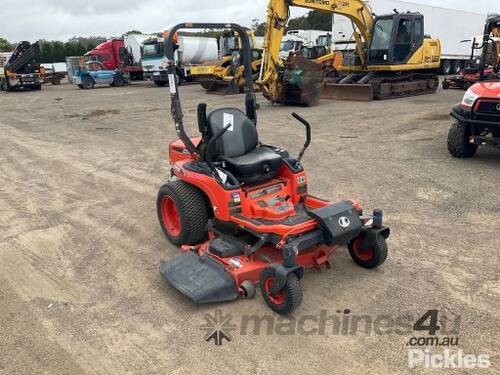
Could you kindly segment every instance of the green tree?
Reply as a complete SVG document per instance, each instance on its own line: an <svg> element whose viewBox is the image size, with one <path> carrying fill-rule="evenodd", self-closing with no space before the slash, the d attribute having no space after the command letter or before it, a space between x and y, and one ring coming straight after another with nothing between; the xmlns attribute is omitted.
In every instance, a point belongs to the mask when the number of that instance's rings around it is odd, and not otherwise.
<svg viewBox="0 0 500 375"><path fill-rule="evenodd" d="M131 31L127 31L124 35L129 35L140 34L144 34L140 31L136 30L129 30Z"/></svg>
<svg viewBox="0 0 500 375"><path fill-rule="evenodd" d="M314 10L309 13L307 17L309 29L332 31L332 16L330 13Z"/></svg>
<svg viewBox="0 0 500 375"><path fill-rule="evenodd" d="M264 36L266 31L266 22L262 22L262 24L258 18L256 18L252 20L252 25L251 27L254 32L255 36Z"/></svg>
<svg viewBox="0 0 500 375"><path fill-rule="evenodd" d="M305 30L309 29L331 31L332 29L332 15L329 13L316 10L312 10L307 15L292 19L289 20L288 27L289 30L298 29Z"/></svg>
<svg viewBox="0 0 500 375"><path fill-rule="evenodd" d="M7 52L12 51L13 47L13 46L10 42L3 38L0 38L0 51L5 52Z"/></svg>

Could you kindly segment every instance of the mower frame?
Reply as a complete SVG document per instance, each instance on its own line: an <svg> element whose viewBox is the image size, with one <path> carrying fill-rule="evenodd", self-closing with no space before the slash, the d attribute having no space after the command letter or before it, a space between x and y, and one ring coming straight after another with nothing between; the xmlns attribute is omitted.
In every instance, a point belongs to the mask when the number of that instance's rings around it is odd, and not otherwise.
<svg viewBox="0 0 500 375"><path fill-rule="evenodd" d="M255 295L255 284L259 284L265 300L269 307L279 314L291 313L302 301L301 279L305 269L330 267L329 258L341 245L349 245L349 250L355 262L364 268L374 268L383 263L388 255L385 240L390 236L390 229L382 224L382 210L374 210L373 215L364 215L360 204L354 200L333 202L308 194L306 173L300 162L311 141L311 125L297 114L292 115L306 128L306 141L297 159L290 158L287 151L271 146L257 146L269 148L281 157L279 169L274 177L251 184L242 183L224 168L225 180L220 175L221 169L215 166L210 155L211 145L229 129L229 124L209 138L188 136L185 130L180 95L175 78L175 64L169 64L169 78L172 114L179 139L171 143L169 149L172 180L160 189L157 202L159 221L168 239L181 246L182 254L160 265L160 272L173 286L196 303L222 302ZM164 40L168 61L174 61L173 39L178 29L231 29L237 32L241 39L246 83L245 112L252 125L257 126L257 105L251 71L251 48L246 29L236 24L220 23L182 23L172 28ZM196 213L207 218L206 239L190 239L184 243L174 240L181 229L182 215L172 205L179 196L190 197L200 206L208 205L212 212L205 213L198 207ZM206 105L202 104L201 111L206 113ZM186 202L179 201L179 207Z"/></svg>

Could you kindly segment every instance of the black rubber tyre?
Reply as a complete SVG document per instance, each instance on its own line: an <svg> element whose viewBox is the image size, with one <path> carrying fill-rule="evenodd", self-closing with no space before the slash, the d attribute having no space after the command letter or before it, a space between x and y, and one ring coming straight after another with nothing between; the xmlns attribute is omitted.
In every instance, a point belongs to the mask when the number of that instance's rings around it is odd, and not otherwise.
<svg viewBox="0 0 500 375"><path fill-rule="evenodd" d="M81 85L83 89L91 89L94 87L94 83L93 79L87 76L86 76L84 77L83 77Z"/></svg>
<svg viewBox="0 0 500 375"><path fill-rule="evenodd" d="M271 268L267 268L261 273L259 286L264 299L266 303L272 310L281 315L289 314L299 307L302 301L302 297L303 295L301 282L298 278L295 273L289 273L284 287L282 290L273 296L269 295L268 291L272 282L274 279L274 270Z"/></svg>
<svg viewBox="0 0 500 375"><path fill-rule="evenodd" d="M243 290L244 292L244 296L246 299L250 299L254 298L256 294L256 290L255 286L251 281L247 280L246 280L242 282L240 286Z"/></svg>
<svg viewBox="0 0 500 375"><path fill-rule="evenodd" d="M117 74L118 75L115 75L112 85L114 87L121 87L125 85L125 83L124 79L121 75Z"/></svg>
<svg viewBox="0 0 500 375"><path fill-rule="evenodd" d="M155 84L159 87L165 87L167 84L167 82L163 81L154 81Z"/></svg>
<svg viewBox="0 0 500 375"><path fill-rule="evenodd" d="M444 90L448 90L450 87L449 81L446 81L446 80L442 82L442 87Z"/></svg>
<svg viewBox="0 0 500 375"><path fill-rule="evenodd" d="M348 244L348 249L351 256L355 263L360 266L367 269L372 269L377 267L381 265L386 261L388 254L388 248L386 240L383 236L378 236L376 243L371 247L365 251L361 251L360 247L363 241L363 238L358 238L352 241Z"/></svg>
<svg viewBox="0 0 500 375"><path fill-rule="evenodd" d="M195 245L204 241L207 236L207 225L210 215L207 199L199 189L183 181L175 180L177 181L171 181L161 187L157 197L157 212L159 221L163 231L169 241L178 246L185 245Z"/></svg>
<svg viewBox="0 0 500 375"><path fill-rule="evenodd" d="M459 60L454 60L452 63L452 73L454 74L458 74L462 68L462 62Z"/></svg>
<svg viewBox="0 0 500 375"><path fill-rule="evenodd" d="M450 75L452 71L452 64L451 60L443 60L441 64L441 73L444 75Z"/></svg>
<svg viewBox="0 0 500 375"><path fill-rule="evenodd" d="M470 130L470 125L456 121L452 126L449 131L448 136L447 145L449 153L454 157L459 158L468 158L474 156L477 150L478 146L470 143L469 138L471 133Z"/></svg>

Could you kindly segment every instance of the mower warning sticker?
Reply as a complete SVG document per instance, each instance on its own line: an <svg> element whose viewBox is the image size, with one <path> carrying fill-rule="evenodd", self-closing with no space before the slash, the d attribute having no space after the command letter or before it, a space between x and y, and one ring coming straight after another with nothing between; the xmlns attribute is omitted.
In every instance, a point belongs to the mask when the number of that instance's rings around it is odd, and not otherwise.
<svg viewBox="0 0 500 375"><path fill-rule="evenodd" d="M228 131L233 131L234 129L234 116L233 114L225 113L223 115L223 121L224 127L228 125L230 125L230 128L229 126Z"/></svg>
<svg viewBox="0 0 500 375"><path fill-rule="evenodd" d="M168 75L169 79L169 83L170 93L172 94L176 94L176 87L175 80L175 76L174 74L170 74Z"/></svg>

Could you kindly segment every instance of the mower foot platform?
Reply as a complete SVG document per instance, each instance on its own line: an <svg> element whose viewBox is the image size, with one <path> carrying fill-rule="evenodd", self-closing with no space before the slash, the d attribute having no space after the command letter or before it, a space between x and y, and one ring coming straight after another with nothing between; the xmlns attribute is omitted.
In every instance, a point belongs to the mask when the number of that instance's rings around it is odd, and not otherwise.
<svg viewBox="0 0 500 375"><path fill-rule="evenodd" d="M170 284L187 297L197 304L231 301L239 297L238 289L232 277L225 271L224 266L220 264L216 261L206 256L199 256L193 252L189 251L175 257L167 262L162 261L160 267L160 271L163 276Z"/></svg>

